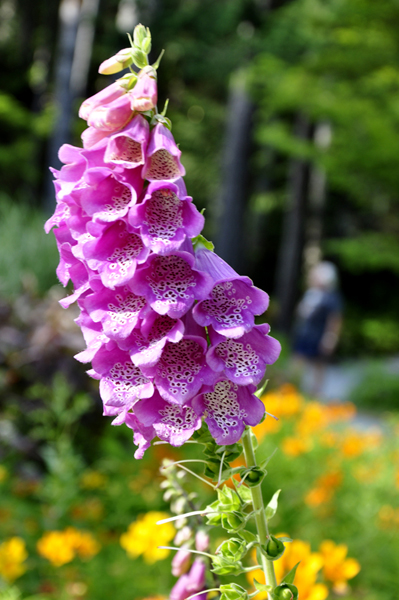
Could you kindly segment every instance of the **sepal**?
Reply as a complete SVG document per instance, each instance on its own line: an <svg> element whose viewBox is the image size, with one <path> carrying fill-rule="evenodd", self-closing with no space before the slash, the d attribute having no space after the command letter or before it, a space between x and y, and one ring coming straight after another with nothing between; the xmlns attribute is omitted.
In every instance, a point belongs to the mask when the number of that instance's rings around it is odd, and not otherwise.
<svg viewBox="0 0 399 600"><path fill-rule="evenodd" d="M247 591L239 585L234 583L230 583L232 584L221 585L219 589L221 593L220 600L248 600L249 597Z"/></svg>
<svg viewBox="0 0 399 600"><path fill-rule="evenodd" d="M260 545L260 551L267 559L271 561L275 561L279 559L283 554L285 550L285 546L281 540L270 534L269 537L265 545Z"/></svg>

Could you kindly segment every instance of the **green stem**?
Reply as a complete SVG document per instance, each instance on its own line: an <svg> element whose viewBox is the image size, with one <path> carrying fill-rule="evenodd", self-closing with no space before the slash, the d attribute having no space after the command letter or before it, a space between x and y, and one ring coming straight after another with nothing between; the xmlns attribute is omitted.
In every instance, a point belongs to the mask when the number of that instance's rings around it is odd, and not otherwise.
<svg viewBox="0 0 399 600"><path fill-rule="evenodd" d="M263 500L261 486L250 487L250 489L252 498L253 508L255 512L255 521L260 543L265 546L269 535ZM252 443L251 430L247 428L242 437L245 459L248 468L257 466L254 448ZM265 583L274 589L277 585L276 575L275 575L273 562L268 560L261 552L262 560L262 567L265 577Z"/></svg>

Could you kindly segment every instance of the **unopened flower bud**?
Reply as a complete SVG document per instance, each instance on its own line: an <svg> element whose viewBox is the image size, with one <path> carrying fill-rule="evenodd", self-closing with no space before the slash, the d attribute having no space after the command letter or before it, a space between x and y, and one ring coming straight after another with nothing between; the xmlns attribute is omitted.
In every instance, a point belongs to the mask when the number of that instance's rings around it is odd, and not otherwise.
<svg viewBox="0 0 399 600"><path fill-rule="evenodd" d="M177 533L174 540L175 545L179 546L184 543L190 540L192 536L192 531L190 527L186 526L185 526L177 532Z"/></svg>
<svg viewBox="0 0 399 600"><path fill-rule="evenodd" d="M115 55L108 59L102 62L99 68L99 73L106 75L117 73L131 65L133 61L132 56L132 48L127 48L120 51Z"/></svg>
<svg viewBox="0 0 399 600"><path fill-rule="evenodd" d="M261 546L261 551L269 560L274 561L280 558L283 554L285 550L285 546L284 546L283 542L274 536L270 535L268 540L264 546Z"/></svg>
<svg viewBox="0 0 399 600"><path fill-rule="evenodd" d="M148 65L147 55L141 50L137 48L133 48L132 50L132 54L133 62L135 65L141 69Z"/></svg>
<svg viewBox="0 0 399 600"><path fill-rule="evenodd" d="M135 28L133 34L133 40L135 45L139 47L141 47L143 42L147 39L151 39L151 35L150 30L140 23Z"/></svg>
<svg viewBox="0 0 399 600"><path fill-rule="evenodd" d="M197 531L195 538L195 546L197 551L205 552L208 550L210 541L209 536L206 532L205 530L201 529Z"/></svg>
<svg viewBox="0 0 399 600"><path fill-rule="evenodd" d="M172 573L174 577L179 577L188 571L190 565L191 559L191 553L183 546L175 555L172 561Z"/></svg>
<svg viewBox="0 0 399 600"><path fill-rule="evenodd" d="M216 552L217 556L219 554L232 561L238 561L242 559L246 552L246 545L244 541L237 539L231 538L233 539L226 540L220 545Z"/></svg>
<svg viewBox="0 0 399 600"><path fill-rule="evenodd" d="M292 584L282 583L274 589L274 597L279 600L298 600L298 590L295 585Z"/></svg>

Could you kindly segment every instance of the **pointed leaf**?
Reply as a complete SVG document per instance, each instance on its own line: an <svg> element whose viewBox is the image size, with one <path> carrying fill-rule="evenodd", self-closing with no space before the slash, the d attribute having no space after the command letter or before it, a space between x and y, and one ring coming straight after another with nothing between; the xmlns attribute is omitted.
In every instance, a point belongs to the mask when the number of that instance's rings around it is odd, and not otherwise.
<svg viewBox="0 0 399 600"><path fill-rule="evenodd" d="M266 519L269 520L274 517L277 511L278 505L278 500L281 490L278 490L273 496L272 498L265 509Z"/></svg>
<svg viewBox="0 0 399 600"><path fill-rule="evenodd" d="M282 581L282 583L284 583L293 584L295 579L296 571L301 561L299 561L287 574Z"/></svg>
<svg viewBox="0 0 399 600"><path fill-rule="evenodd" d="M249 543L256 542L258 538L257 537L255 534L249 531L244 529L237 532L239 536L243 538L245 541Z"/></svg>
<svg viewBox="0 0 399 600"><path fill-rule="evenodd" d="M278 536L280 537L276 538L283 542L292 542L293 540L291 538L283 536Z"/></svg>

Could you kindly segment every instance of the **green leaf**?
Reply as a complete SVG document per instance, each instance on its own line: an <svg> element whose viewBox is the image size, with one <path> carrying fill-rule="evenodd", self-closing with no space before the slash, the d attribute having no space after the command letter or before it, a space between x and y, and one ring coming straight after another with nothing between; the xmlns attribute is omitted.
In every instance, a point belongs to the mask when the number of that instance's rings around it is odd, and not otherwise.
<svg viewBox="0 0 399 600"><path fill-rule="evenodd" d="M258 541L257 535L249 531L244 529L237 532L239 536L243 538L247 543L250 543Z"/></svg>
<svg viewBox="0 0 399 600"><path fill-rule="evenodd" d="M269 593L273 590L272 586L265 584L263 584L259 583L255 578L253 582L256 589L261 592L265 591Z"/></svg>
<svg viewBox="0 0 399 600"><path fill-rule="evenodd" d="M199 235L192 239L194 250L198 248L204 247L206 249L212 251L214 250L214 244L210 241L200 234L201 235Z"/></svg>
<svg viewBox="0 0 399 600"><path fill-rule="evenodd" d="M295 579L296 571L301 561L299 561L287 574L283 579L282 582L283 583L293 584Z"/></svg>
<svg viewBox="0 0 399 600"><path fill-rule="evenodd" d="M278 490L272 497L265 510L266 518L268 520L272 519L276 513L278 508L278 500L281 490Z"/></svg>
<svg viewBox="0 0 399 600"><path fill-rule="evenodd" d="M293 540L291 538L283 536L279 536L281 537L276 538L283 542L292 542Z"/></svg>
<svg viewBox="0 0 399 600"><path fill-rule="evenodd" d="M262 387L255 392L255 397L256 395L259 399L264 394L267 386L269 382L269 380L267 379L262 386Z"/></svg>

